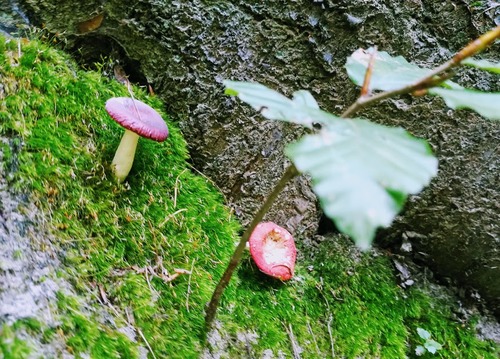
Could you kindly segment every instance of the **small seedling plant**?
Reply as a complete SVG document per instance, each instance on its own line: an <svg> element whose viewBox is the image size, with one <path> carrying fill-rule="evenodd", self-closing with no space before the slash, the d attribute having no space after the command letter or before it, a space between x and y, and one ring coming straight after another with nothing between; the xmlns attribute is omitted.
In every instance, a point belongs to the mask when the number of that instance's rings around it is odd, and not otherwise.
<svg viewBox="0 0 500 359"><path fill-rule="evenodd" d="M424 340L424 341L423 345L418 345L415 349L415 353L417 356L421 356L428 352L432 354L435 354L438 350L442 349L442 345L431 338L431 333L426 330L421 328L417 328L417 332L420 338Z"/></svg>
<svg viewBox="0 0 500 359"><path fill-rule="evenodd" d="M291 99L261 84L247 82L225 81L226 94L236 96L259 112L265 119L289 122L308 127L312 131L284 150L292 163L286 170L247 228L233 254L226 269L215 290L206 312L206 327L211 328L221 296L241 258L250 235L269 209L277 196L290 180L301 173L308 174L312 181L312 186L326 215L334 221L338 229L352 238L358 247L364 250L369 249L378 227L388 227L402 208L408 196L420 192L437 173L438 162L426 140L416 138L403 129L384 126L365 119L352 117L358 112L385 99L404 94L440 96L451 109L468 108L491 120L500 120L500 93L488 93L465 88L450 80L458 66L469 66L499 74L500 64L471 58L500 37L500 25L466 46L451 59L434 69L421 68L410 63L400 56L394 57L385 52L379 52L374 48L357 50L347 59L346 70L351 80L362 88L360 96L340 117L322 110L309 91L301 90L295 92ZM313 125L318 125L320 129L316 130Z"/></svg>

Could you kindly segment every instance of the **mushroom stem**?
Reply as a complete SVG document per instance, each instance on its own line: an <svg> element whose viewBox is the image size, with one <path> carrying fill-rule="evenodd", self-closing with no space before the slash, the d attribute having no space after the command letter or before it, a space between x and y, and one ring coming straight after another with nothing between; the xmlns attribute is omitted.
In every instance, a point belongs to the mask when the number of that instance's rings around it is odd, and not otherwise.
<svg viewBox="0 0 500 359"><path fill-rule="evenodd" d="M116 180L120 183L126 178L132 166L139 137L140 136L135 133L126 129L124 134L117 149L111 165L112 170Z"/></svg>

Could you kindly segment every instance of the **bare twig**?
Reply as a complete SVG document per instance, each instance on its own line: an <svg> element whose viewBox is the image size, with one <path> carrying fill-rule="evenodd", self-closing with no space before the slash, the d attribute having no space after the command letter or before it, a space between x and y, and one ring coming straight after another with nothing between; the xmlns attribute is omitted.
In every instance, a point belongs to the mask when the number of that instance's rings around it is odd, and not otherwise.
<svg viewBox="0 0 500 359"><path fill-rule="evenodd" d="M135 327L137 331L148 348L149 351L154 359L156 359L156 357L148 341L144 335L142 331L139 327Z"/></svg>
<svg viewBox="0 0 500 359"><path fill-rule="evenodd" d="M159 297L159 293L152 287L148 274L149 271L153 272L153 269L151 267L147 267L145 271L144 269L144 273L146 280L146 281L150 290L151 294L156 293Z"/></svg>
<svg viewBox="0 0 500 359"><path fill-rule="evenodd" d="M99 290L99 293L101 297L103 304L107 304L110 303L107 297L107 295L102 284L98 283L97 286Z"/></svg>
<svg viewBox="0 0 500 359"><path fill-rule="evenodd" d="M168 221L172 218L176 216L178 214L187 211L187 210L188 209L184 208L176 211L167 216L163 222L157 227L162 228L163 228Z"/></svg>
<svg viewBox="0 0 500 359"><path fill-rule="evenodd" d="M334 340L332 334L331 323L333 319L333 317L331 314L330 317L327 323L327 327L330 339L331 346L332 358L336 358L335 357Z"/></svg>
<svg viewBox="0 0 500 359"><path fill-rule="evenodd" d="M285 324L285 329L290 339L292 347L293 357L295 359L301 359L301 357L299 347L295 339L292 328L291 324L289 324L288 329L286 325Z"/></svg>
<svg viewBox="0 0 500 359"><path fill-rule="evenodd" d="M129 272L133 272L137 274L144 274L147 282L151 290L153 291L153 288L151 286L149 276L156 277L162 279L166 283L172 282L175 279L180 275L191 274L189 270L184 269L174 268L174 274L169 274L167 270L164 268L161 257L157 257L157 263L153 266L139 267L135 265L119 270L115 270L112 275L119 276L124 276Z"/></svg>
<svg viewBox="0 0 500 359"><path fill-rule="evenodd" d="M500 25L494 29L486 33L475 40L461 50L451 59L434 69L424 78L414 83L398 89L383 92L367 97L360 96L340 117L345 118L349 117L367 106L398 95L410 93L435 86L441 83L452 76L451 70L459 65L464 59L473 55L481 51L489 45L496 39L500 37Z"/></svg>
<svg viewBox="0 0 500 359"><path fill-rule="evenodd" d="M177 198L179 190L180 183L179 179L187 170L188 169L184 169L176 178L174 186L174 193L173 208L176 208L177 202Z"/></svg>
<svg viewBox="0 0 500 359"><path fill-rule="evenodd" d="M128 324L132 326L139 334L146 345L153 358L156 359L156 357L148 341L142 331L136 324L133 312L129 311L127 307L125 309Z"/></svg>
<svg viewBox="0 0 500 359"><path fill-rule="evenodd" d="M20 61L22 55L21 48L21 40L19 37L17 44L18 56L18 60Z"/></svg>
<svg viewBox="0 0 500 359"><path fill-rule="evenodd" d="M131 84L124 70L120 65L116 65L114 68L114 74L116 79L120 82L125 85L132 99L132 103L134 107L140 121L142 121L142 119L135 102L136 101L131 87Z"/></svg>
<svg viewBox="0 0 500 359"><path fill-rule="evenodd" d="M242 236L239 243L236 248L222 277L217 284L206 312L205 323L207 331L211 328L221 297L241 259L248 240L253 231L257 225L262 219L267 212L278 195L283 189L289 181L299 173L294 165L290 165L286 170L272 191L253 218L252 221Z"/></svg>
<svg viewBox="0 0 500 359"><path fill-rule="evenodd" d="M317 352L317 354L321 354L321 352L317 343L317 341L311 326L309 320L306 323L308 331L312 338Z"/></svg>
<svg viewBox="0 0 500 359"><path fill-rule="evenodd" d="M195 260L194 258L193 260L189 275L188 284L186 295L186 309L189 313L189 298L191 291L191 281L194 268Z"/></svg>

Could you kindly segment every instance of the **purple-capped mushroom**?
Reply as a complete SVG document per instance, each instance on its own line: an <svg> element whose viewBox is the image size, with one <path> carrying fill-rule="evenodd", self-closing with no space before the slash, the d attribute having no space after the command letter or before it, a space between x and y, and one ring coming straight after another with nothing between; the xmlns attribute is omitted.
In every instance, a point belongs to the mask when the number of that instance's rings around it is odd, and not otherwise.
<svg viewBox="0 0 500 359"><path fill-rule="evenodd" d="M126 129L117 149L111 165L112 170L117 181L122 182L127 176L132 166L139 137L148 138L160 142L164 141L168 136L168 127L158 112L146 104L138 100L126 97L118 97L109 99L106 103L105 107L109 115L119 124Z"/></svg>

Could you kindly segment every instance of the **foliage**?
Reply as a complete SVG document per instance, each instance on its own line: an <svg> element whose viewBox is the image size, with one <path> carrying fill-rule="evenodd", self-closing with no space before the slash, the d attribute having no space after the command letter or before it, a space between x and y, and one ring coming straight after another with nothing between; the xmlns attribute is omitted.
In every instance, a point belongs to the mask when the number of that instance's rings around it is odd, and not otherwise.
<svg viewBox="0 0 500 359"><path fill-rule="evenodd" d="M321 125L321 129L312 134L305 136L296 143L289 146L286 152L298 170L311 176L314 189L326 215L334 221L338 229L352 237L358 246L363 249L369 248L378 227L387 227L401 210L408 195L418 193L437 173L437 161L426 142L415 138L400 128L394 129L361 119L344 119L320 110L318 104L310 93L304 90L295 92L291 100L280 94L260 84L244 82L225 81L226 93L238 97L258 111L267 119L286 121L312 128L315 123ZM357 50L347 59L346 68L349 76L354 83L361 86L366 82L371 90L398 91L429 77L431 82L434 78L433 70L423 69L410 63L401 56L393 57L385 52L377 52L372 48L366 50ZM443 79L435 84L443 87L430 88L427 93L441 96L450 108L469 108L490 119L500 119L500 93L487 93L466 89L451 81ZM484 61L469 60L466 64L498 72L498 64ZM365 76L369 69L369 80Z"/></svg>
<svg viewBox="0 0 500 359"><path fill-rule="evenodd" d="M464 65L478 68L482 70L489 71L495 73L500 74L500 63L496 63L486 60L482 59L480 60L472 58L468 58L462 61L463 66Z"/></svg>
<svg viewBox="0 0 500 359"><path fill-rule="evenodd" d="M393 57L385 52L376 52L374 55L374 62L370 84L370 89L377 90L390 91L410 85L427 76L432 73L430 69L423 69L415 65L408 62L401 56ZM466 89L451 81L448 80L441 83L441 87L432 88L428 90L428 94L441 96L448 106L454 109L467 108L472 109L488 119L496 120L500 120L500 112L499 108L500 98L500 93L487 93L475 90ZM371 48L367 50L360 49L354 52L347 60L346 67L349 76L354 83L361 86L364 80L364 75L368 67L369 60L375 49ZM484 60L465 59L463 63L467 65L476 67L483 70L500 73L500 64Z"/></svg>
<svg viewBox="0 0 500 359"><path fill-rule="evenodd" d="M420 337L421 338L425 341L423 345L418 345L415 350L416 355L420 356L424 354L427 351L432 354L435 354L437 351L442 349L442 345L431 338L431 334L427 331L426 330L421 328L417 328L417 332Z"/></svg>
<svg viewBox="0 0 500 359"><path fill-rule="evenodd" d="M373 61L372 76L370 80L370 90L392 91L410 85L431 74L431 70L422 68L410 63L400 55L394 57L383 51L375 51L374 47L368 49L358 49L346 60L346 70L348 75L352 82L359 86L363 85L366 72L371 58L374 56ZM456 88L460 86L450 81L445 81L442 85L449 88Z"/></svg>
<svg viewBox="0 0 500 359"><path fill-rule="evenodd" d="M402 129L394 130L362 120L348 118L364 107L394 96L408 93L417 94L428 93L441 95L449 105L455 108L469 107L492 119L498 118L497 104L500 94L484 94L469 91L447 80L453 68L459 66L463 60L481 51L500 37L500 25L467 45L448 61L433 70L424 70L410 64L402 57L393 58L386 53L377 53L376 49L358 50L348 59L347 70L354 82L362 86L360 97L340 117L321 111L314 97L305 90L294 92L292 100L262 85L243 82L225 81L226 93L235 96L246 102L268 119L287 121L312 127L316 123L320 125L320 133L304 137L286 151L294 164L288 167L265 201L256 213L240 240L223 275L216 286L206 312L206 327L211 328L222 295L242 257L244 247L256 226L262 219L288 181L301 171L311 175L314 190L318 196L326 215L330 217L341 231L350 235L361 249L369 249L378 227L389 225L402 207L408 194L419 192L437 172L437 161L432 155L427 143L414 139ZM370 95L373 88L386 92ZM438 90L432 88L440 85L450 88Z"/></svg>
<svg viewBox="0 0 500 359"><path fill-rule="evenodd" d="M267 118L299 123L311 127L315 123L321 124L321 129L316 133L305 136L296 143L289 146L286 152L300 171L310 174L313 181L313 188L318 196L326 214L335 221L338 228L353 238L359 247L365 249L369 248L378 226L389 226L394 217L401 209L408 194L418 193L437 172L437 162L426 142L415 138L402 129L395 129L380 125L361 119L343 119L318 109L317 103L309 92L302 91L294 94L293 101L260 84L229 81L224 81L229 93L236 95L256 109L261 109L261 114Z"/></svg>

